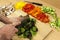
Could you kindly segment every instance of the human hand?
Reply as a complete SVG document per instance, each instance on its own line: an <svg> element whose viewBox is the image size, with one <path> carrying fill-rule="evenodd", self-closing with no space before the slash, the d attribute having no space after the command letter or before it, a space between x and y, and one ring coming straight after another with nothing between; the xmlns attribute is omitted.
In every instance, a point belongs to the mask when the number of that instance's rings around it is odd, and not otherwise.
<svg viewBox="0 0 60 40"><path fill-rule="evenodd" d="M16 18L10 18L9 21L13 23L9 24L5 24L3 28L0 29L0 33L1 33L5 35L7 39L10 39L14 36L12 35L16 35L14 34L18 31L15 27L15 26L20 24L20 22L21 24L20 17ZM7 21L7 20L6 19L6 21Z"/></svg>
<svg viewBox="0 0 60 40"><path fill-rule="evenodd" d="M5 26L4 24L4 27L0 29L1 34L5 34L3 35L7 38L6 39L10 40L15 34L18 30L16 29L14 25L10 24L6 24ZM2 36L2 38L3 38L3 37Z"/></svg>
<svg viewBox="0 0 60 40"><path fill-rule="evenodd" d="M21 18L20 17L14 18L16 17L9 18L10 20L8 21L12 22L12 24L16 26L20 24L21 24Z"/></svg>

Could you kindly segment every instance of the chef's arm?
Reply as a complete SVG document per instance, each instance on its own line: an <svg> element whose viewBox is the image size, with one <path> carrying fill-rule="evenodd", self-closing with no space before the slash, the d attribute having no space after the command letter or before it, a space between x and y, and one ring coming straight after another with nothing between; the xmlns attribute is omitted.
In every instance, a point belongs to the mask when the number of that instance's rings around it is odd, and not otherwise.
<svg viewBox="0 0 60 40"><path fill-rule="evenodd" d="M0 27L0 40L8 40L6 37L6 36Z"/></svg>
<svg viewBox="0 0 60 40"><path fill-rule="evenodd" d="M2 23L11 24L12 22L8 20L10 19L2 14L0 14L0 21L4 22Z"/></svg>
<svg viewBox="0 0 60 40"><path fill-rule="evenodd" d="M1 21L6 24L11 24L13 22L9 21L9 18L8 18L2 14L0 14L0 21ZM2 32L0 27L0 40L8 40L4 34L3 31Z"/></svg>
<svg viewBox="0 0 60 40"><path fill-rule="evenodd" d="M8 40L5 35L0 33L0 40Z"/></svg>

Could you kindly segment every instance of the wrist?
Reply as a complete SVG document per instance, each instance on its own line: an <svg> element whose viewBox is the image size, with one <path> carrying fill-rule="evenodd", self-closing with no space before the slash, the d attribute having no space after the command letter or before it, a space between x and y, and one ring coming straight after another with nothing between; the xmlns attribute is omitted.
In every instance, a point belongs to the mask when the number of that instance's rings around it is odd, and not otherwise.
<svg viewBox="0 0 60 40"><path fill-rule="evenodd" d="M8 40L5 33L0 29L0 40Z"/></svg>
<svg viewBox="0 0 60 40"><path fill-rule="evenodd" d="M0 40L8 40L5 34L1 28L0 31Z"/></svg>

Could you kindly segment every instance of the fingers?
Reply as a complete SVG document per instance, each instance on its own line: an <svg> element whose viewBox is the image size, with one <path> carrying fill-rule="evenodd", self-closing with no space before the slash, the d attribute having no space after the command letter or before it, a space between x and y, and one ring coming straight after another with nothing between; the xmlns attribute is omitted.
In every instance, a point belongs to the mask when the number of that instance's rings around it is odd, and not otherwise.
<svg viewBox="0 0 60 40"><path fill-rule="evenodd" d="M11 21L13 26L15 26L21 24L20 17L16 18L10 18L10 22Z"/></svg>
<svg viewBox="0 0 60 40"><path fill-rule="evenodd" d="M6 26L5 24L1 31L4 31L2 32L6 35L7 39L9 39L14 36L17 31L18 33L18 29L16 29L14 25L10 24L6 24Z"/></svg>
<svg viewBox="0 0 60 40"><path fill-rule="evenodd" d="M12 23L12 22L8 20L10 19L2 14L0 14L0 21L1 21L6 24L8 24Z"/></svg>
<svg viewBox="0 0 60 40"><path fill-rule="evenodd" d="M15 24L14 25L10 24L7 24L7 28L11 27L10 28L10 31L11 29L14 33L18 32L18 29L14 27L16 26L14 26Z"/></svg>
<svg viewBox="0 0 60 40"><path fill-rule="evenodd" d="M17 22L19 21L12 23L13 26L17 26L17 25L21 24L21 22Z"/></svg>
<svg viewBox="0 0 60 40"><path fill-rule="evenodd" d="M18 32L18 30L16 27L14 31L16 32L14 33Z"/></svg>

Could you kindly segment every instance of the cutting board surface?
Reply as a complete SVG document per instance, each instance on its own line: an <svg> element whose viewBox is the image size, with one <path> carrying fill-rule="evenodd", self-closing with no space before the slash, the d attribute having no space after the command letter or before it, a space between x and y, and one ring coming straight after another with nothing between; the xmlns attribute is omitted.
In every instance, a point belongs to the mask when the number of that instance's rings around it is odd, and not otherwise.
<svg viewBox="0 0 60 40"><path fill-rule="evenodd" d="M52 29L51 29L49 24L41 22L35 18L31 16L29 17L36 19L36 25L38 29L38 31L37 35L33 37L33 40L38 40L36 39L40 40L43 40L44 38ZM16 11L7 17L10 18L15 17L19 17L20 15L24 15L23 16L27 14L27 13L24 12L20 10ZM15 40L15 39L14 38L14 40Z"/></svg>
<svg viewBox="0 0 60 40"><path fill-rule="evenodd" d="M45 35L46 37L48 33L52 30L49 25L50 24L46 24L41 22L36 19L37 20L36 25L37 26L39 31L38 32L36 36L34 36L33 40L43 40L45 37ZM18 14L19 17L20 12L19 11L15 13L14 12L13 16L9 16L9 18L14 17L16 17ZM21 40L21 38L19 39L20 38L16 39L17 37L16 35L14 40ZM4 3L5 2L2 2L2 6ZM7 1L6 3L8 3ZM16 13L17 15L15 15ZM15 0L15 2L16 2L16 1ZM24 14L23 13L23 15L24 15ZM0 22L0 24L1 24L1 23ZM3 25L3 24L2 23L2 25Z"/></svg>
<svg viewBox="0 0 60 40"><path fill-rule="evenodd" d="M39 29L41 31L37 35L41 35L42 34L42 36L38 36L38 37L36 36L36 37L34 37L35 39L34 40L39 40L39 37L41 40L44 40L42 38L45 38L43 36L46 36L50 32L51 28L49 26L43 26L43 27L42 26L39 26L42 27L42 28ZM54 31L45 40L60 40L60 31L58 31L54 29ZM38 2L38 3L41 3L44 4L45 6L49 6L53 8L56 9L56 12L59 18L60 17L60 9L56 8L52 5L49 4L49 3L43 2L42 0L26 0L26 1L31 1L32 2L33 1L33 2ZM0 0L0 4L2 6L10 4L11 2L14 3L21 0ZM17 40L17 36L16 35L14 40ZM21 39L23 40L22 38L18 38L18 40L21 40ZM0 23L1 24L0 27L3 27L1 26L2 25L2 23ZM46 25L45 23L44 25ZM45 0L44 0L45 1ZM48 2L48 1L47 1ZM57 1L56 1L57 2ZM53 2L54 3L54 2ZM60 3L59 3L60 4ZM43 23L42 23L43 24ZM41 32L42 31L42 32ZM36 37L37 37L37 38Z"/></svg>

